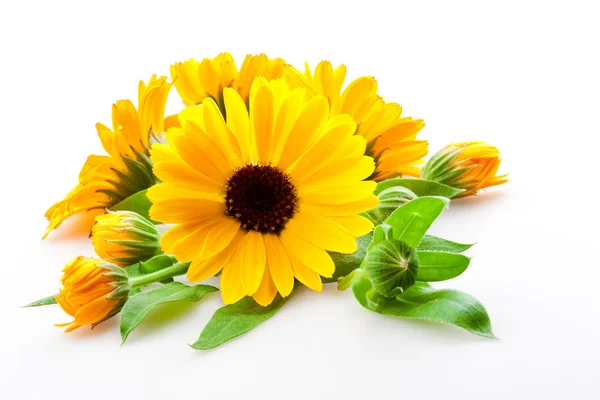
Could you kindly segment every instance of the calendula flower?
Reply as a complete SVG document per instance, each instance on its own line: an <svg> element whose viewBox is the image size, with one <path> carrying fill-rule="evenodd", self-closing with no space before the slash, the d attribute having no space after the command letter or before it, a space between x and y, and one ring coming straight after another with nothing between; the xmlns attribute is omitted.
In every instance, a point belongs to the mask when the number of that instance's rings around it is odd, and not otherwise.
<svg viewBox="0 0 600 400"><path fill-rule="evenodd" d="M100 260L79 256L68 262L63 270L62 287L56 297L57 302L65 312L74 318L72 322L56 325L62 327L67 327L66 332L72 331L82 326L89 325L94 326L118 313L126 300L130 290L127 273L123 269Z"/></svg>
<svg viewBox="0 0 600 400"><path fill-rule="evenodd" d="M157 181L152 173L152 164L147 156L152 137L162 135L164 131L164 109L170 86L165 77L152 76L148 83L140 82L139 87L138 110L130 100L122 100L113 105L112 110L113 130L100 123L96 124L97 131L103 146L108 154L104 156L94 155L89 156L80 173L78 185L68 193L66 197L49 208L45 215L49 222L44 238L70 216L83 211L89 211L100 214L136 192L146 189Z"/></svg>
<svg viewBox="0 0 600 400"><path fill-rule="evenodd" d="M96 216L96 223L92 229L92 240L96 254L101 258L107 261L123 267L131 265L141 261L145 261L160 253L160 235L152 223L137 213L126 211L118 211Z"/></svg>
<svg viewBox="0 0 600 400"><path fill-rule="evenodd" d="M255 55L247 55L238 71L233 58L230 53L223 53L211 59L205 57L201 62L191 59L185 62L174 63L171 67L171 73L174 84L183 101L187 105L201 104L206 97L212 98L218 104L222 111L224 110L223 95L223 89L229 87L235 89L246 103L248 99L252 83L256 77L263 76L269 80L281 77L285 61L279 58L269 59L265 54Z"/></svg>
<svg viewBox="0 0 600 400"><path fill-rule="evenodd" d="M155 173L163 182L151 188L147 194L153 204L149 214L153 220L177 224L163 235L161 245L166 253L173 254L181 261L191 261L187 276L190 281L200 281L221 272L221 292L224 303L234 303L246 295L251 296L261 305L269 305L278 291L283 296L289 295L296 279L315 291L323 289L320 276L331 277L336 267L327 251L351 254L357 250L356 237L369 233L373 223L358 214L377 206L378 198L372 194L377 183L363 180L371 175L374 169L374 159L365 155L366 138L354 134L357 125L348 115L330 117L329 106L325 97L317 95L308 100L305 89L290 90L284 81L257 78L252 86L248 110L242 96L232 88L224 88L223 95L227 116L226 122L213 98L206 98L201 105L186 108L178 115L183 128L171 128L166 135L168 144L154 144L151 153Z"/></svg>
<svg viewBox="0 0 600 400"><path fill-rule="evenodd" d="M415 120L410 117L401 117L402 109L397 103L384 102L378 94L377 81L371 77L359 77L342 90L346 74L346 65L341 65L334 69L329 61L322 61L317 66L313 75L308 64L303 74L290 65L286 65L284 76L290 87L306 87L310 94L323 95L329 100L331 116L342 114L349 114L357 123L357 133L367 140L367 153L376 160L376 169L371 179L378 181L402 175L418 176L421 163L428 150L428 141L416 140L417 134L424 126L424 122L420 119Z"/></svg>
<svg viewBox="0 0 600 400"><path fill-rule="evenodd" d="M502 184L508 182L507 175L496 175L501 161L499 149L491 145L483 142L462 142L449 145L431 157L423 169L421 175L423 179L436 181L457 188L466 190L456 197L462 197L474 195L481 189Z"/></svg>

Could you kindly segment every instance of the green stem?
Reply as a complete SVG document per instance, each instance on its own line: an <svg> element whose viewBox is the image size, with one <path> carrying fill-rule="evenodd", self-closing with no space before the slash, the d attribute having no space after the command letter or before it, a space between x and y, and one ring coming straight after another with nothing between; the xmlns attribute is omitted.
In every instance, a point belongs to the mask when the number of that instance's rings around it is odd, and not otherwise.
<svg viewBox="0 0 600 400"><path fill-rule="evenodd" d="M132 288L140 287L148 285L152 283L159 282L172 277L185 274L190 266L189 262L184 263L177 263L169 267L164 268L155 272L143 275L128 279Z"/></svg>

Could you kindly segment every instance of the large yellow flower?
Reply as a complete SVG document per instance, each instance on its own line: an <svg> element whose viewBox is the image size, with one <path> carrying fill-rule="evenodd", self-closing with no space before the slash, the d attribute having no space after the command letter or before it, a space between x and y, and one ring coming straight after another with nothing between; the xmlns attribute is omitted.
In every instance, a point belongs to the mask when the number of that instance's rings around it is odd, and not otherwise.
<svg viewBox="0 0 600 400"><path fill-rule="evenodd" d="M252 83L256 77L262 76L270 80L281 77L285 62L281 58L269 59L265 54L255 55L247 55L238 71L233 58L230 53L222 53L212 59L206 58L199 62L193 59L171 65L171 73L174 85L186 105L201 104L205 98L210 97L223 109L223 88L233 87L240 95L245 103L248 99Z"/></svg>
<svg viewBox="0 0 600 400"><path fill-rule="evenodd" d="M314 76L307 64L304 74L287 64L283 75L291 87L306 87L311 95L324 95L329 101L331 115L348 114L357 122L357 133L368 141L367 154L372 156L376 162L376 169L372 178L378 181L401 175L419 176L419 166L428 150L428 141L416 140L417 133L425 126L421 119L414 120L410 117L401 117L402 109L397 103L384 102L377 92L377 81L371 77L359 77L342 90L346 74L346 67L341 65L334 69L329 61L322 61L316 66Z"/></svg>
<svg viewBox="0 0 600 400"><path fill-rule="evenodd" d="M223 95L227 118L226 122L213 98L206 98L201 105L186 108L178 115L183 128L171 128L166 135L168 144L154 144L151 153L155 175L164 182L150 188L148 195L153 204L150 213L152 219L177 225L164 234L161 244L166 253L174 254L180 261L192 261L187 276L190 281L200 281L221 272L221 289L224 303L234 303L247 294L263 305L270 304L278 291L283 296L289 295L294 285L294 277L313 290L320 291L322 287L320 276L331 277L336 267L326 250L350 254L357 250L355 237L368 233L372 228L371 222L358 214L377 206L378 198L373 195L375 181L362 181L374 171L374 160L364 155L366 144L364 137L355 134L356 124L348 115L341 115L330 118L328 102L324 96L315 96L308 100L305 89L298 88L290 91L282 79L270 81L258 77L252 86L249 101L249 113L242 95L230 88L224 88Z"/></svg>
<svg viewBox="0 0 600 400"><path fill-rule="evenodd" d="M139 84L138 110L130 100L122 100L113 105L112 110L113 131L99 122L96 126L102 144L108 155L103 156L95 155L89 156L80 173L78 185L62 200L56 203L48 209L45 215L49 222L44 238L70 216L83 211L91 211L96 214L100 214L136 192L152 186L156 181L152 173L152 166L147 156L152 137L162 135L164 131L164 111L167 97L171 86L164 77L152 76L147 85L142 80Z"/></svg>

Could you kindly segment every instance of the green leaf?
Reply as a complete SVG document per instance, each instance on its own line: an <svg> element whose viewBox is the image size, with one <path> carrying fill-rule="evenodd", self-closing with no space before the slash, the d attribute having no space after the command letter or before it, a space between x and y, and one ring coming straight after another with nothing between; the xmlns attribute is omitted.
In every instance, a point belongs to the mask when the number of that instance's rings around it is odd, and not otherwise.
<svg viewBox="0 0 600 400"><path fill-rule="evenodd" d="M402 186L410 190L420 197L427 196L440 196L448 198L452 198L463 192L463 189L459 189L433 181L418 179L394 178L379 182L374 194L377 195L388 188L396 186Z"/></svg>
<svg viewBox="0 0 600 400"><path fill-rule="evenodd" d="M473 244L463 244L455 242L434 236L425 234L417 248L418 251L440 251L454 253L461 253L467 250L473 246Z"/></svg>
<svg viewBox="0 0 600 400"><path fill-rule="evenodd" d="M356 269L359 268L366 254L367 248L372 240L373 236L372 232L368 234L357 238L357 244L358 250L354 253L349 255L331 252L329 254L333 260L335 265L335 272L331 278L322 278L323 283L328 283L337 282L338 278L346 276Z"/></svg>
<svg viewBox="0 0 600 400"><path fill-rule="evenodd" d="M420 251L417 253L419 260L419 268L417 278L420 281L428 281L428 282L448 280L458 276L466 270L470 262L470 258L463 255L449 252L425 251L426 252Z"/></svg>
<svg viewBox="0 0 600 400"><path fill-rule="evenodd" d="M394 299L386 299L382 296L373 296L371 282L365 277L354 282L352 289L356 298L364 308L382 314L405 318L440 322L451 324L462 328L474 334L489 338L495 338L487 312L481 303L471 295L459 291L446 289L436 290L424 282L418 282L401 295Z"/></svg>
<svg viewBox="0 0 600 400"><path fill-rule="evenodd" d="M385 296L394 296L401 293L415 283L418 269L419 269L419 261L416 255L416 251L404 242L385 237L384 227L378 226L375 231L374 239L368 250L361 267L365 271L375 290Z"/></svg>
<svg viewBox="0 0 600 400"><path fill-rule="evenodd" d="M58 295L56 294L38 300L24 306L22 306L22 308L35 307L48 305L57 304L56 298L54 297Z"/></svg>
<svg viewBox="0 0 600 400"><path fill-rule="evenodd" d="M217 310L203 330L199 338L191 347L200 350L208 350L216 347L251 330L274 315L295 293L296 286L290 295L284 298L278 294L272 303L268 306L264 307L255 302L252 297L245 297L236 303L224 306Z"/></svg>
<svg viewBox="0 0 600 400"><path fill-rule="evenodd" d="M146 218L150 220L149 210L152 205L151 201L147 198L147 190L143 190L136 193L125 199L110 209L113 211L130 211L135 212Z"/></svg>
<svg viewBox="0 0 600 400"><path fill-rule="evenodd" d="M400 207L392 213L385 223L393 227L393 238L404 242L411 247L416 248L429 227L447 205L449 200L442 197L422 197L411 201Z"/></svg>
<svg viewBox="0 0 600 400"><path fill-rule="evenodd" d="M202 299L207 294L219 290L213 286L203 285L188 286L178 282L173 282L149 291L136 294L128 299L121 311L120 324L120 331L123 342L125 342L128 336L156 306L166 303L185 300L186 301L196 302Z"/></svg>

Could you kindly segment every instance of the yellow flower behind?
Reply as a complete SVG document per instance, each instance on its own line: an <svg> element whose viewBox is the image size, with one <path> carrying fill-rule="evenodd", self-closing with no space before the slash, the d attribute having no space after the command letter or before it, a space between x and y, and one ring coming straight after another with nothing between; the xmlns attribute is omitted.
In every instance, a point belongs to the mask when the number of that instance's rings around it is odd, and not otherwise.
<svg viewBox="0 0 600 400"><path fill-rule="evenodd" d="M114 315L120 310L129 292L128 279L125 271L117 267L96 259L79 256L67 263L63 270L62 287L56 297L57 302L65 312L74 318L72 322L56 325L60 327L67 327L66 332L72 331L82 326L89 325L93 326Z"/></svg>
<svg viewBox="0 0 600 400"><path fill-rule="evenodd" d="M187 105L201 104L206 97L212 98L223 110L223 89L229 87L234 88L246 103L249 96L252 83L256 77L261 76L265 77L269 80L282 76L285 61L279 58L270 59L264 54L256 55L247 55L238 71L233 58L230 53L223 53L211 59L205 57L201 62L193 59L171 65L171 73L174 84L183 101Z"/></svg>
<svg viewBox="0 0 600 400"><path fill-rule="evenodd" d="M146 189L155 183L151 163L147 156L152 137L158 137L164 133L164 111L167 97L171 86L164 77L152 76L148 83L140 82L138 92L138 110L130 100L120 100L112 106L112 130L101 123L95 125L105 151L109 154L104 156L94 155L89 156L79 175L79 184L69 192L66 197L49 208L45 215L49 222L44 238L70 216L85 211L91 211L96 214L104 213L105 209L113 206L138 191Z"/></svg>
<svg viewBox="0 0 600 400"><path fill-rule="evenodd" d="M376 79L369 77L359 77L342 90L346 74L346 65L341 65L334 69L329 61L322 61L316 66L314 75L307 64L303 74L290 65L286 65L284 76L290 87L306 87L311 95L324 95L329 102L331 115L348 114L357 122L357 133L365 138L368 144L367 153L375 159L377 167L371 179L378 181L401 175L419 176L419 165L429 149L427 141L416 140L417 133L425 126L421 119L414 120L409 117L401 117L402 109L398 104L384 102L378 94Z"/></svg>
<svg viewBox="0 0 600 400"><path fill-rule="evenodd" d="M496 175L501 161L499 151L496 147L484 142L462 142L449 145L431 157L422 171L422 178L439 182L454 187L466 190L456 197L463 197L476 194L479 190L508 182L507 175Z"/></svg>
<svg viewBox="0 0 600 400"><path fill-rule="evenodd" d="M330 116L328 103L325 97L317 95L309 99L302 88L290 90L284 81L257 78L251 88L248 109L242 96L230 87L222 91L227 117L226 122L213 98L206 98L201 105L186 108L179 115L182 128L171 128L166 135L168 144L154 144L151 151L155 175L164 182L149 189L148 196L153 203L150 213L151 219L176 225L163 235L161 243L165 253L173 254L182 262L191 262L187 275L189 281L200 281L221 272L221 292L224 303L234 303L246 295L251 296L261 305L269 305L278 292L283 296L290 295L295 278L317 292L323 288L320 276L331 277L336 267L327 251L350 254L357 250L356 237L369 233L373 223L358 214L374 208L380 200L372 194L377 183L364 180L374 172L374 160L364 155L367 143L364 137L355 135L356 123L348 115Z"/></svg>
<svg viewBox="0 0 600 400"><path fill-rule="evenodd" d="M96 222L92 229L92 241L96 254L102 259L122 267L128 266L141 261L145 261L160 253L160 234L151 222L134 212L124 211L118 211L100 215L95 218Z"/></svg>

